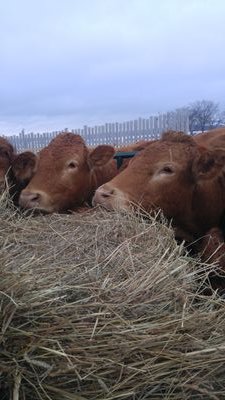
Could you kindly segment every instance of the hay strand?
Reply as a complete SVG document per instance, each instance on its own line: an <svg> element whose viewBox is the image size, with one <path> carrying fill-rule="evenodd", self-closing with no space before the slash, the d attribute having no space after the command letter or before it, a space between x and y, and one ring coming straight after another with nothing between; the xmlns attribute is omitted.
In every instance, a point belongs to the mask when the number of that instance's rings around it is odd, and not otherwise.
<svg viewBox="0 0 225 400"><path fill-rule="evenodd" d="M127 399L132 400L155 399L223 399L225 395L224 373L225 369L225 313L224 300L215 294L207 297L201 293L200 287L212 267L204 265L188 256L183 247L176 244L171 228L163 221L151 217L106 212L98 209L82 214L38 216L24 216L2 203L0 210L0 240L1 244L0 257L0 395L0 399L25 400L80 400Z"/></svg>

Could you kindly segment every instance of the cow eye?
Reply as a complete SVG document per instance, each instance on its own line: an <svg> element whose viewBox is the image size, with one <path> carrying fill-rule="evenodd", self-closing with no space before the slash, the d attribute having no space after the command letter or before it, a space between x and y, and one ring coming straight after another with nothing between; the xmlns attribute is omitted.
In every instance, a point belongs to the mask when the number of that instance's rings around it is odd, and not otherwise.
<svg viewBox="0 0 225 400"><path fill-rule="evenodd" d="M69 164L67 166L68 168L72 170L77 168L78 164L76 163L78 162L73 161L69 162Z"/></svg>
<svg viewBox="0 0 225 400"><path fill-rule="evenodd" d="M168 175L172 174L174 173L174 169L173 167L169 165L165 165L160 171L160 173L162 173Z"/></svg>
<svg viewBox="0 0 225 400"><path fill-rule="evenodd" d="M166 173L170 174L174 172L172 168L168 166L165 166L162 171Z"/></svg>

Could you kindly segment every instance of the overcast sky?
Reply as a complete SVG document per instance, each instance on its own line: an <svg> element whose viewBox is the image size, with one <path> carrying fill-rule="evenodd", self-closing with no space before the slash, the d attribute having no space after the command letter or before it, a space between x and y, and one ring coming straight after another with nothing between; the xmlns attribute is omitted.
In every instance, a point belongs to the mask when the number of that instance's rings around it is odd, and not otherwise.
<svg viewBox="0 0 225 400"><path fill-rule="evenodd" d="M23 128L27 131L47 131L81 127L85 124L94 125L98 123L120 121L171 110L197 100L203 99L217 101L225 110L225 0L48 0L0 0L0 134L18 133Z"/></svg>

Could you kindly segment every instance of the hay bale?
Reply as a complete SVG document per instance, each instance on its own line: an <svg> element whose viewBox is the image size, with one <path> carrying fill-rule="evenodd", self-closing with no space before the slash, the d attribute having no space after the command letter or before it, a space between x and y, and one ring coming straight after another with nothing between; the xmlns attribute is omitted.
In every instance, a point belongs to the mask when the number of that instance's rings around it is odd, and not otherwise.
<svg viewBox="0 0 225 400"><path fill-rule="evenodd" d="M0 209L0 261L1 340L0 345L0 399L24 400L49 399L59 400L104 399L223 399L225 395L224 373L225 369L225 310L223 300L216 296L206 297L199 292L199 272L204 270L205 266L187 256L182 246L176 244L172 230L167 225L152 218L148 219L98 210L83 214L28 217L21 216L13 210L2 205Z"/></svg>

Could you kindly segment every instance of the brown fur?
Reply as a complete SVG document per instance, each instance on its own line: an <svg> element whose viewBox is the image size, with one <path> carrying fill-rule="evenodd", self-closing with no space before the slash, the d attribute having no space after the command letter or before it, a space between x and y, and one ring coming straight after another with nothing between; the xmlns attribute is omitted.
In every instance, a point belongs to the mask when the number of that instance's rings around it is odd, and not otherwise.
<svg viewBox="0 0 225 400"><path fill-rule="evenodd" d="M190 136L181 131L176 131L171 130L164 132L162 135L161 141L177 143L186 143L194 146L195 144L195 143L194 139Z"/></svg>
<svg viewBox="0 0 225 400"><path fill-rule="evenodd" d="M2 193L5 188L5 183L6 175L9 171L14 155L14 151L13 147L5 138L1 137L0 138L0 193Z"/></svg>
<svg viewBox="0 0 225 400"><path fill-rule="evenodd" d="M201 239L197 244L197 249L200 253L202 262L210 263L214 263L214 269L209 274L209 278L213 289L218 289L219 293L224 296L225 284L225 246L223 233L221 229L216 227L209 230Z"/></svg>
<svg viewBox="0 0 225 400"><path fill-rule="evenodd" d="M11 144L4 138L0 137L0 193L1 195L6 188L6 180L7 182L7 186L9 189L9 193L13 201L17 206L18 202L18 198L21 190L25 188L31 176L31 169L28 173L28 168L33 169L35 162L35 158L34 154L28 151L20 154L16 154L16 152Z"/></svg>
<svg viewBox="0 0 225 400"><path fill-rule="evenodd" d="M221 128L219 128L206 132L195 135L193 138L198 145L206 147L208 149L222 148L225 149L225 127Z"/></svg>

